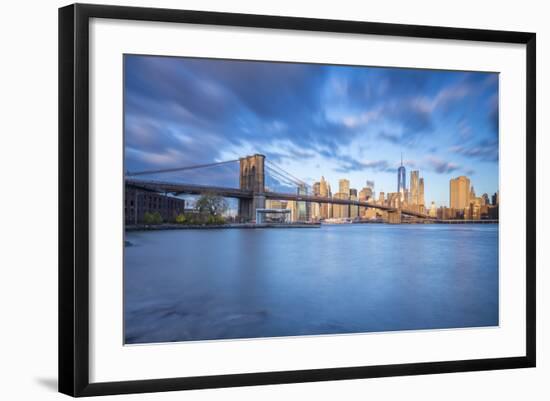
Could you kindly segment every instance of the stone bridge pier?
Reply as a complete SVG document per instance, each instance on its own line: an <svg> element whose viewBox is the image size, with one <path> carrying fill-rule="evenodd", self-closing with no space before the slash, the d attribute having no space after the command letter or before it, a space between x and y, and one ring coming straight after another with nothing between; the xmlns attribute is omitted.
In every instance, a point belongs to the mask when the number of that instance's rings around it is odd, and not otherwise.
<svg viewBox="0 0 550 401"><path fill-rule="evenodd" d="M388 211L388 223L391 224L401 224L401 210L396 210L392 211Z"/></svg>
<svg viewBox="0 0 550 401"><path fill-rule="evenodd" d="M248 221L255 219L257 209L265 208L265 198L264 194L265 182L265 172L264 168L265 156L260 154L253 154L255 155L239 158L240 164L239 185L242 190L252 191L253 195L250 199L239 199L239 208L238 213L241 219Z"/></svg>

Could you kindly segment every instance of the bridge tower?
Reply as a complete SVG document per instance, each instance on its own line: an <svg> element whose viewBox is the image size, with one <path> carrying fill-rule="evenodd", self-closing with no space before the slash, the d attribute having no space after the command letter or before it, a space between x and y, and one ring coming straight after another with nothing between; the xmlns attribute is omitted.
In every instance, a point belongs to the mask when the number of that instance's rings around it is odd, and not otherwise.
<svg viewBox="0 0 550 401"><path fill-rule="evenodd" d="M387 214L388 214L388 223L391 224L401 224L401 210L399 209L395 210L389 210Z"/></svg>
<svg viewBox="0 0 550 401"><path fill-rule="evenodd" d="M264 194L265 188L265 172L264 168L265 156L260 154L253 154L255 155L243 157L239 159L240 163L240 168L239 181L240 189L245 190L252 191L253 197L249 199L239 199L239 216L248 222L256 217L256 209L265 208L265 198Z"/></svg>

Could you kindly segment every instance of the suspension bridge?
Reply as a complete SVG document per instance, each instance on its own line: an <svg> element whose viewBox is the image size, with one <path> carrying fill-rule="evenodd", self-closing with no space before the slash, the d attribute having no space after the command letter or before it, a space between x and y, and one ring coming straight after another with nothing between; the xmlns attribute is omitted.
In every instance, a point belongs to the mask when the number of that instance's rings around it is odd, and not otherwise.
<svg viewBox="0 0 550 401"><path fill-rule="evenodd" d="M150 170L126 173L125 180L126 184L137 188L160 193L176 195L188 194L195 195L209 193L224 197L238 199L239 206L238 211L239 216L245 220L250 221L255 219L257 209L264 209L268 199L275 200L338 205L345 205L382 210L388 212L388 221L400 224L402 215L415 218L426 219L430 218L427 214L403 208L397 208L369 201L336 198L314 194L310 185L266 159L264 155L254 153L254 155L226 161L155 170ZM235 188L175 182L174 180L146 178L148 176L156 176L171 173L188 171L226 165L239 162L239 187ZM265 186L266 172L279 182L287 186L297 188L296 193L275 192Z"/></svg>

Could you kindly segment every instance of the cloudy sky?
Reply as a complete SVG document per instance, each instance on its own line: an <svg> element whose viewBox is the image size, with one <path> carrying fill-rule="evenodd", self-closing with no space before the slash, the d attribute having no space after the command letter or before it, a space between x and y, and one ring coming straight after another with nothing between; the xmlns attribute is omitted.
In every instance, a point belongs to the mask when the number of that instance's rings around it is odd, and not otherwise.
<svg viewBox="0 0 550 401"><path fill-rule="evenodd" d="M427 204L448 205L450 178L462 175L470 177L478 195L498 190L498 75L493 73L438 71L428 70L220 60L126 55L125 60L125 169L130 172L184 166L235 159L253 153L264 153L267 159L310 184L324 176L331 183L333 192L337 192L338 179L347 178L358 191L370 180L375 181L375 191L395 192L397 187L397 170L402 152L408 181L411 169L418 169L425 180L425 196ZM153 177L192 183L238 186L238 165L233 163L222 166ZM273 177L268 177L267 185L280 191L285 186Z"/></svg>

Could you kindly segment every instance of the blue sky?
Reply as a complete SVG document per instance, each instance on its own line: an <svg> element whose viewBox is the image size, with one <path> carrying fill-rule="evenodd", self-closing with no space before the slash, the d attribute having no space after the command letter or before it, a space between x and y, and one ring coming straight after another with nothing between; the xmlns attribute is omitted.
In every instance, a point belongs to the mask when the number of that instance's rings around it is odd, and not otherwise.
<svg viewBox="0 0 550 401"><path fill-rule="evenodd" d="M125 165L128 172L182 166L229 160L255 153L265 154L267 159L310 184L324 175L336 193L339 178L347 178L358 191L370 180L375 181L375 191L396 192L397 170L402 152L408 180L412 169L418 169L425 182L425 197L427 204L448 205L449 179L461 175L469 176L478 196L485 192L490 195L498 190L498 74L490 73L263 62L125 55ZM194 183L238 186L238 165L234 164L156 177L162 179ZM269 176L266 184L278 191L286 187Z"/></svg>

